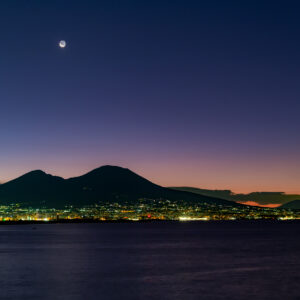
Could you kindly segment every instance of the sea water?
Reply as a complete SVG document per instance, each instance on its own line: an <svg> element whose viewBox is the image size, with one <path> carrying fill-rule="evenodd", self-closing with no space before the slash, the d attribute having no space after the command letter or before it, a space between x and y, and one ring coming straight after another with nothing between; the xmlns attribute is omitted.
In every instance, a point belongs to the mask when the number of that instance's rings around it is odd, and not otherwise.
<svg viewBox="0 0 300 300"><path fill-rule="evenodd" d="M112 223L84 224L12 225L0 227L0 299L125 299L286 299L300 299L300 222L258 221L228 221L224 222L188 222Z"/></svg>

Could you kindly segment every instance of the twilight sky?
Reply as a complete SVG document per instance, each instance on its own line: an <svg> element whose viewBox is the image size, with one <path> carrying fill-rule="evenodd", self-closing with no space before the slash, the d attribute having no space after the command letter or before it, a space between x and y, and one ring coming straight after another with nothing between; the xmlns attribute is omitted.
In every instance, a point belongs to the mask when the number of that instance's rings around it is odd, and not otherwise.
<svg viewBox="0 0 300 300"><path fill-rule="evenodd" d="M65 177L76 176L104 164L118 165L129 168L156 183L167 186L183 185L206 188L231 189L236 192L265 191L283 191L289 193L300 193L300 5L295 1L215 1L183 0L179 1L69 0L1 0L0 8L0 181L4 182L33 169L42 169L47 172ZM57 46L61 38L68 42L64 50Z"/></svg>

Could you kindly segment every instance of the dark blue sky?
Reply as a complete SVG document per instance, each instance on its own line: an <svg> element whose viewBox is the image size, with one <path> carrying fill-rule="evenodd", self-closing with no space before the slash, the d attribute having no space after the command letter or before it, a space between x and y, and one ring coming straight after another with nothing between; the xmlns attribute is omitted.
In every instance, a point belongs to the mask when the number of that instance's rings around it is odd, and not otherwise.
<svg viewBox="0 0 300 300"><path fill-rule="evenodd" d="M0 30L1 36L0 59L0 180L4 181L36 168L67 177L80 174L103 164L114 164L128 167L156 182L165 185L189 185L212 188L231 188L235 191L274 190L300 193L300 123L299 118L300 100L300 4L294 1L108 1L2 0L0 4ZM62 39L67 40L67 47L61 50L57 43Z"/></svg>

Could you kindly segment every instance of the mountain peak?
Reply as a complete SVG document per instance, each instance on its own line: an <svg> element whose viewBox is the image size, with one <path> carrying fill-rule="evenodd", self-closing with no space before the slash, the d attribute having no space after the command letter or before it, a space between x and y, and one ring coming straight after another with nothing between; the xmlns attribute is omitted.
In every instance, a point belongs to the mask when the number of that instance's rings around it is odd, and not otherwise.
<svg viewBox="0 0 300 300"><path fill-rule="evenodd" d="M89 172L89 173L93 172L108 171L128 171L132 172L127 168L124 168L119 166L111 165L105 165L101 166Z"/></svg>
<svg viewBox="0 0 300 300"><path fill-rule="evenodd" d="M24 184L41 184L48 181L59 180L59 181L64 180L60 177L50 175L52 174L47 174L47 173L43 171L38 169L39 170L34 170L27 173L13 180L8 182L5 184L3 185L10 185L16 183L23 185Z"/></svg>
<svg viewBox="0 0 300 300"><path fill-rule="evenodd" d="M136 174L127 168L120 167L118 166L109 165L106 165L99 167L79 177L86 177L97 176L106 177L115 177L133 175L138 177L140 176Z"/></svg>
<svg viewBox="0 0 300 300"><path fill-rule="evenodd" d="M22 176L34 176L47 175L44 171L37 169L38 170L34 170L27 173Z"/></svg>

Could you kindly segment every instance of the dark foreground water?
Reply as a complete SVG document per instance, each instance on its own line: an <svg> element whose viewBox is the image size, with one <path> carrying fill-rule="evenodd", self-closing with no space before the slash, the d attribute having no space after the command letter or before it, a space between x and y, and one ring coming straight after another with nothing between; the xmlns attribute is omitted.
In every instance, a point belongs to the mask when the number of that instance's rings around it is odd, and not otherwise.
<svg viewBox="0 0 300 300"><path fill-rule="evenodd" d="M139 223L35 225L35 231L32 225L0 226L0 299L149 299L300 299L300 222L247 222Z"/></svg>

